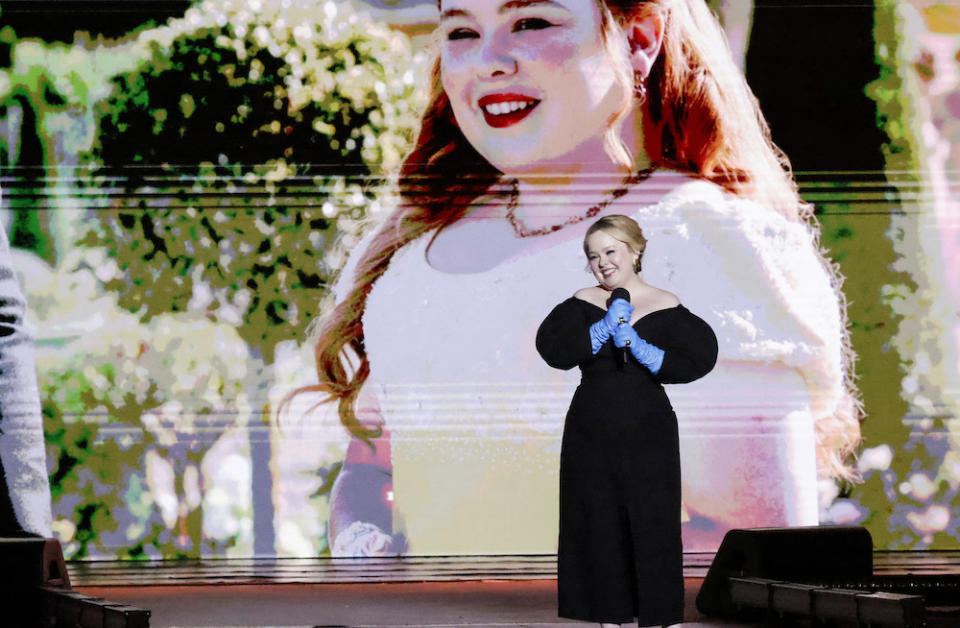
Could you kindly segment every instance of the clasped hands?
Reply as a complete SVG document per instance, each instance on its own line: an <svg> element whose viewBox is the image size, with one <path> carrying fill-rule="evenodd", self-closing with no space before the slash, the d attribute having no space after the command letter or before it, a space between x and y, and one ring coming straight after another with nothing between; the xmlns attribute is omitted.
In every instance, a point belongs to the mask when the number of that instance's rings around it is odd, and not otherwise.
<svg viewBox="0 0 960 628"><path fill-rule="evenodd" d="M603 319L599 320L590 327L591 346L593 354L596 354L605 342L612 337L616 348L628 348L637 362L645 366L654 374L658 372L662 364L664 355L663 350L643 340L629 322L634 308L626 299L616 299L611 302Z"/></svg>

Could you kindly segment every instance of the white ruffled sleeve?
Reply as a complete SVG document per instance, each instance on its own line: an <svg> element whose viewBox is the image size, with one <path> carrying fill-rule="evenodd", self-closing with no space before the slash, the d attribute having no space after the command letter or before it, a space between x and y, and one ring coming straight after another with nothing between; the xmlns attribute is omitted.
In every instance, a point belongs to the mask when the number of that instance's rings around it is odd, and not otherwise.
<svg viewBox="0 0 960 628"><path fill-rule="evenodd" d="M713 328L719 340L719 360L779 363L798 371L807 385L814 421L834 416L850 429L856 426L844 381L844 324L839 287L819 252L810 229L802 223L789 221L778 214L747 200L735 198L710 183L699 182L686 185L676 196L669 210L647 222L653 226L644 260L644 273L650 283L676 291L691 310L700 314Z"/></svg>

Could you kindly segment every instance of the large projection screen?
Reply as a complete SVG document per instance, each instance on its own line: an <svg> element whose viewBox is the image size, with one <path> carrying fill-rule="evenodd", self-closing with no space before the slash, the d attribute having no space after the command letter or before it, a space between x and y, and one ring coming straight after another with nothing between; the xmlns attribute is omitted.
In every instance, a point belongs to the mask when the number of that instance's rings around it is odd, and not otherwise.
<svg viewBox="0 0 960 628"><path fill-rule="evenodd" d="M39 20L52 3L4 3L0 9L0 108L2 215L36 350L55 534L71 559L237 557L550 555L556 553L560 438L579 373L548 368L533 348L537 326L553 306L592 281L579 243L475 273L424 272L429 237L405 246L367 298L366 339L373 374L359 402L360 419L378 414L386 420L379 447L353 444L336 405L317 392L288 395L316 383L316 330L353 288L359 260L381 226L402 206L395 175L421 123L434 55L435 3L411 1L208 0L194 3L130 2L124 23L107 19L117 3L84 3L75 33L59 19ZM816 404L796 349L782 344L724 354L715 372L694 384L667 386L679 419L684 480L684 549L711 552L732 527L847 524L867 526L881 550L956 549L960 540L960 426L960 186L960 12L947 2L797 3L714 1L734 54L770 122L773 138L792 160L801 196L814 207L820 247L841 274L863 418L847 478L825 470L822 457L840 428L813 424ZM688 214L679 232L666 205L636 213L649 239L644 272L709 321L732 289L751 296L770 278L737 252L733 225L712 215ZM716 329L719 335L753 334L756 341L823 333L816 303L795 294L784 297L810 316L799 332L766 311L742 309L740 330ZM824 272L786 244L768 255L799 276ZM674 245L701 237L703 255L677 260ZM648 183L670 186L673 173L656 172Z"/></svg>

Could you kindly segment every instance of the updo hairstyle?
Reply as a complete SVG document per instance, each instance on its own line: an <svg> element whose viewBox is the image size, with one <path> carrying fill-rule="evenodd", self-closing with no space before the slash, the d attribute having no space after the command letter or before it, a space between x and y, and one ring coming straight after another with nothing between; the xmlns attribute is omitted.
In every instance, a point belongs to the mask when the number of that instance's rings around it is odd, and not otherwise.
<svg viewBox="0 0 960 628"><path fill-rule="evenodd" d="M638 223L631 218L618 214L612 214L600 218L589 227L584 237L584 251L586 255L586 239L595 232L602 231L624 243L633 251L639 254L634 266L634 272L640 273L641 269L641 263L647 242Z"/></svg>

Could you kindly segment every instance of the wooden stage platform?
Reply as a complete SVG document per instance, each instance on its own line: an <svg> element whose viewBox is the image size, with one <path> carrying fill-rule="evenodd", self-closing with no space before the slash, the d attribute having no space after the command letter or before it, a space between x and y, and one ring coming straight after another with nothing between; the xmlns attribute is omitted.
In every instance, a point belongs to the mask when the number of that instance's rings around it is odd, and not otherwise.
<svg viewBox="0 0 960 628"><path fill-rule="evenodd" d="M358 559L215 560L174 563L161 561L148 563L94 562L72 563L68 566L75 591L152 610L151 628L183 628L220 626L347 627L351 628L400 626L497 628L545 628L585 624L556 618L555 559L546 555L521 557L460 557L417 559ZM960 552L879 552L873 557L876 574L960 574ZM700 616L693 603L713 556L686 555L685 576L687 600L684 626L745 626L778 625L737 622L721 622ZM928 627L960 626L960 609L940 609L928 617Z"/></svg>

